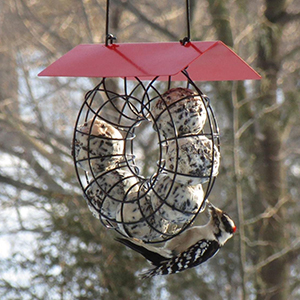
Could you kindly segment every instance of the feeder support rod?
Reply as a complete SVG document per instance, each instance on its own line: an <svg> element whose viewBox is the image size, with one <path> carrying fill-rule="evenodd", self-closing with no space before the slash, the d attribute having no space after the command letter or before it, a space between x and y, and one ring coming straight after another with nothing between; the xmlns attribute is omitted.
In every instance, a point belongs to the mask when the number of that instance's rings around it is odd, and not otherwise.
<svg viewBox="0 0 300 300"><path fill-rule="evenodd" d="M110 41L110 44L112 44L115 39L116 41L116 37L115 37L111 34L109 32L109 12L110 0L107 0L106 5L106 31L105 44L107 47Z"/></svg>
<svg viewBox="0 0 300 300"><path fill-rule="evenodd" d="M188 43L189 43L191 39L190 36L190 1L188 0L186 0L186 11L187 27L187 36L183 38L180 42L183 46Z"/></svg>

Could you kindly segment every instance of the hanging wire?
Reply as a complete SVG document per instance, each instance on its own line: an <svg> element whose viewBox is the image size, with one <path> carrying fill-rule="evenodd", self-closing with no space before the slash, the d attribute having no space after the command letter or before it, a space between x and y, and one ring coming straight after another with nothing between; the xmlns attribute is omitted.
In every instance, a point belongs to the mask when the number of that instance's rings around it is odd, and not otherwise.
<svg viewBox="0 0 300 300"><path fill-rule="evenodd" d="M166 86L158 85L158 75L150 81L144 82L136 76L129 84L127 78L123 78L124 84L122 89L121 84L117 91L109 90L105 78L91 91L86 94L85 99L76 121L72 145L72 154L77 176L89 208L106 228L115 230L121 235L140 239L148 243L157 243L171 239L191 226L199 213L205 208L206 201L213 187L218 172L220 147L219 130L217 122L208 97L196 86L185 68L182 72L186 79L186 86L191 92L177 97L170 105L166 101ZM154 172L149 178L139 173L139 149L138 128L142 122L152 124L152 128L156 131L156 143L158 147L156 164L153 165ZM197 117L204 118L204 123L195 128L180 132L181 113L177 108L184 109L192 97L198 111L207 112ZM179 166L181 145L190 145L191 143L199 146L199 150L203 158L208 157L203 161L198 152L194 153L196 168L184 169ZM107 0L106 15L106 32L105 45L113 44L116 37L109 33L109 10L110 0ZM190 42L190 0L186 1L187 36L179 42L184 46ZM198 185L199 198L195 199L194 208L190 205L189 186ZM178 88L169 75L167 85L167 91ZM174 161L168 157L168 150L173 151ZM155 112L158 103L162 104L160 111ZM178 195L172 192L176 189L182 190ZM189 161L184 162L187 166Z"/></svg>
<svg viewBox="0 0 300 300"><path fill-rule="evenodd" d="M107 47L109 43L112 44L113 44L113 43L117 38L111 34L109 32L109 12L110 0L107 0L106 7L106 33L105 44Z"/></svg>
<svg viewBox="0 0 300 300"><path fill-rule="evenodd" d="M190 29L190 1L188 0L186 0L186 13L187 29L187 36L185 37L181 40L180 39L180 43L184 46L191 41L190 34L191 36Z"/></svg>
<svg viewBox="0 0 300 300"><path fill-rule="evenodd" d="M113 44L116 39L117 39L113 34L109 33L109 22L110 4L110 0L107 0L106 5L106 30L105 45L108 46L109 44ZM184 46L190 42L191 40L190 21L190 0L186 0L186 12L187 32L187 36L180 40L180 43Z"/></svg>

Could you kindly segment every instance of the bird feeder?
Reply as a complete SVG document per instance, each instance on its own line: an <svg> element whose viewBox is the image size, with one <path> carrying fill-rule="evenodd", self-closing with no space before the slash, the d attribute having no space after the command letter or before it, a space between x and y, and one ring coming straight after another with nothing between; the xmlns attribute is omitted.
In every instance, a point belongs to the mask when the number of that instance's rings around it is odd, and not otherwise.
<svg viewBox="0 0 300 300"><path fill-rule="evenodd" d="M86 93L84 101L77 117L74 131L72 152L77 176L90 209L105 227L114 229L122 235L137 238L147 242L159 242L167 240L179 234L189 227L202 210L215 182L220 162L220 144L218 124L208 96L204 95L196 82L205 81L214 81L260 79L260 75L221 41L191 41L189 25L189 1L187 1L187 14L188 36L179 42L149 43L116 43L114 37L108 32L109 2L107 0L106 39L105 44L85 44L79 45L64 55L40 73L39 76L92 77L101 78L100 83L92 90ZM147 177L141 173L141 167L137 161L139 130L140 125L149 124L149 135L152 128L156 131L158 154L153 174ZM115 88L110 88L109 78L118 78Z"/></svg>

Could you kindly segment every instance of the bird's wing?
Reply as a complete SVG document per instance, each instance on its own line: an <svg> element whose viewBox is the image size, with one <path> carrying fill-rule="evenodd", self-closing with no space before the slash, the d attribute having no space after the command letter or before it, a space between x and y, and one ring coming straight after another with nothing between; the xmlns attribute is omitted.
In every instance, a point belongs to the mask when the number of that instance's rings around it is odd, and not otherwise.
<svg viewBox="0 0 300 300"><path fill-rule="evenodd" d="M160 265L156 265L155 267L148 270L140 274L141 279L150 278L157 275L165 275L178 273L185 270L199 265L215 255L219 251L220 247L217 241L200 240L197 243L190 247L185 251L169 259L170 260L161 261Z"/></svg>
<svg viewBox="0 0 300 300"><path fill-rule="evenodd" d="M161 263L169 259L170 259L171 255L170 251L165 250L161 248L153 247L154 246L147 245L139 241L136 241L132 239L122 238L116 238L116 242L117 241L121 243L135 251L139 253L143 256L154 265L157 266L161 265ZM159 251L163 252L160 255Z"/></svg>

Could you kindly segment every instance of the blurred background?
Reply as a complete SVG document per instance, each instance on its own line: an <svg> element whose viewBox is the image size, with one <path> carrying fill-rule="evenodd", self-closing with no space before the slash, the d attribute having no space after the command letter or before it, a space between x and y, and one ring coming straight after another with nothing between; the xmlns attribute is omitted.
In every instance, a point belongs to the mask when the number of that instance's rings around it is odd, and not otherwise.
<svg viewBox="0 0 300 300"><path fill-rule="evenodd" d="M75 78L38 78L37 73L77 45L83 43L103 43L105 38L105 18L106 0L0 0L0 299L165 299L213 300L224 299L270 299L275 300L300 299L300 206L299 202L300 156L300 2L295 0L191 0L191 40L222 40L263 76L261 81L227 82L200 82L199 86L210 98L221 130L221 170L210 198L213 203L227 211L238 225L238 232L211 261L181 274L141 281L136 277L136 273L149 265L143 258L114 241L115 232L106 230L89 211L76 178L70 149L75 121L86 92L97 84L101 79ZM117 36L119 42L148 42L177 41L186 35L185 0L111 0L111 16L110 32ZM149 136L139 141L139 150L142 161L150 162L155 139ZM146 163L142 166L144 174L150 174L154 167ZM206 222L205 216L200 216L199 225Z"/></svg>

